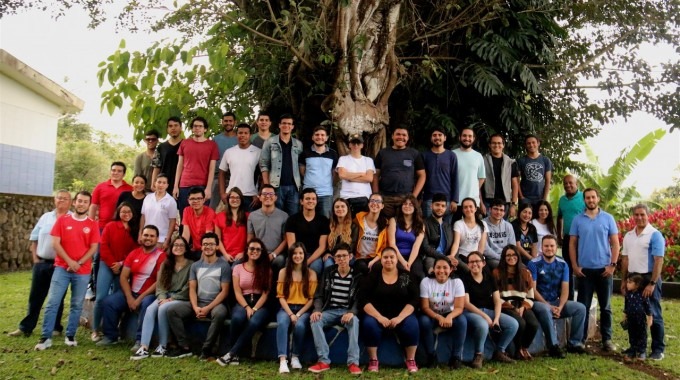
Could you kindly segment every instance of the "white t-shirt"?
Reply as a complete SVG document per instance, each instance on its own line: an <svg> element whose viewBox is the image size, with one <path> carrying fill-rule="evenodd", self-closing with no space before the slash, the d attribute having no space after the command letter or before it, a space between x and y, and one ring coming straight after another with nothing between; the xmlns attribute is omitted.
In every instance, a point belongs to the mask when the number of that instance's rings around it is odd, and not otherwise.
<svg viewBox="0 0 680 380"><path fill-rule="evenodd" d="M177 204L175 200L170 194L166 193L164 197L159 200L156 199L155 193L150 193L144 199L141 213L145 216L145 225L155 225L159 230L158 242L164 242L168 233L170 219L177 219L178 213Z"/></svg>
<svg viewBox="0 0 680 380"><path fill-rule="evenodd" d="M463 297L465 294L464 283L458 278L452 279L448 279L445 283L441 284L434 278L425 278L421 281L420 288L420 297L428 299L430 309L436 313L444 316L454 310L454 299L457 297Z"/></svg>
<svg viewBox="0 0 680 380"><path fill-rule="evenodd" d="M226 191L229 192L234 187L238 187L242 192L244 196L257 196L257 189L254 176L255 170L259 163L261 149L251 144L251 145L244 149L237 145L226 150L219 165L219 169L223 171L230 171L230 179Z"/></svg>
<svg viewBox="0 0 680 380"><path fill-rule="evenodd" d="M375 172L376 171L373 160L369 157L361 156L360 158L356 159L350 155L346 155L339 158L336 168L343 168L347 171L353 173L364 173L369 170ZM348 181L343 179L341 182L340 197L344 199L362 197L370 197L372 191L370 183L356 182Z"/></svg>
<svg viewBox="0 0 680 380"><path fill-rule="evenodd" d="M370 228L365 218L364 218L363 222L364 228L364 233L359 242L358 247L359 258L374 257L377 245L378 239L378 225L374 228Z"/></svg>
<svg viewBox="0 0 680 380"><path fill-rule="evenodd" d="M538 242L537 240L538 255L542 255L543 254L542 247L542 241L543 237L547 235L552 234L549 230L547 224L540 223L537 219L534 219L530 222L536 227Z"/></svg>
<svg viewBox="0 0 680 380"><path fill-rule="evenodd" d="M482 237L483 232L477 223L472 229L468 227L463 220L459 220L454 223L454 232L457 232L460 236L458 253L462 256L467 257L471 251L478 251L479 247L479 243ZM484 231L489 230L485 222L481 222L485 225Z"/></svg>

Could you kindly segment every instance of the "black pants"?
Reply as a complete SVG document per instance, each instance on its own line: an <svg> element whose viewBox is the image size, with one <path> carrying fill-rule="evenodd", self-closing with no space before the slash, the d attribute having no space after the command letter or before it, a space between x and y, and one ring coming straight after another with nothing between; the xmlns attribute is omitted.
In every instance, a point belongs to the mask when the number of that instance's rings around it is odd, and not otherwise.
<svg viewBox="0 0 680 380"><path fill-rule="evenodd" d="M627 316L628 324L628 329L630 348L633 354L642 354L646 353L647 341L647 330L646 315L631 314Z"/></svg>
<svg viewBox="0 0 680 380"><path fill-rule="evenodd" d="M539 323L535 315L531 309L526 309L521 317L515 309L502 309L503 313L508 315L513 318L518 322L519 326L518 330L513 340L516 349L523 348L528 348L531 344L539 328Z"/></svg>
<svg viewBox="0 0 680 380"><path fill-rule="evenodd" d="M20 322L19 329L29 335L36 327L42 307L49 291L52 275L54 271L54 260L45 260L33 265L31 286L28 303L28 309L27 314L24 319ZM61 332L64 328L61 323L64 304L63 296L57 314L55 326L54 330Z"/></svg>

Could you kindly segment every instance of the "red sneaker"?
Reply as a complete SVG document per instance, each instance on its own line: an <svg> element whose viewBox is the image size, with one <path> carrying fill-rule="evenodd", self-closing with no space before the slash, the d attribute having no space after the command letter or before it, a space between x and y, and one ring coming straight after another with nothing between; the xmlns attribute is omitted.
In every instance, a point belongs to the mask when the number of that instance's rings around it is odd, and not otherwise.
<svg viewBox="0 0 680 380"><path fill-rule="evenodd" d="M367 368L369 372L378 372L379 370L379 361L376 359L369 359L368 368Z"/></svg>
<svg viewBox="0 0 680 380"><path fill-rule="evenodd" d="M349 365L348 364L348 369L351 375L361 375L362 373L362 371L358 365L354 363L353 363Z"/></svg>
<svg viewBox="0 0 680 380"><path fill-rule="evenodd" d="M326 371L330 369L330 365L322 362L319 362L314 365L308 368L309 371L315 373L320 373Z"/></svg>
<svg viewBox="0 0 680 380"><path fill-rule="evenodd" d="M416 363L415 360L411 359L407 359L405 362L408 372L413 373L418 372L418 368Z"/></svg>

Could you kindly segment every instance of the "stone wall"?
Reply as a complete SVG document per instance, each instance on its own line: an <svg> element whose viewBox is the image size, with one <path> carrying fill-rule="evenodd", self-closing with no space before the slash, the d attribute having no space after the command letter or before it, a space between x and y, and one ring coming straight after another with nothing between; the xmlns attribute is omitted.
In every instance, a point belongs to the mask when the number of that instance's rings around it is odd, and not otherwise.
<svg viewBox="0 0 680 380"><path fill-rule="evenodd" d="M0 193L0 272L28 269L32 267L32 259L29 247L29 236L34 226L42 214L53 209L54 205L53 197L43 197Z"/></svg>

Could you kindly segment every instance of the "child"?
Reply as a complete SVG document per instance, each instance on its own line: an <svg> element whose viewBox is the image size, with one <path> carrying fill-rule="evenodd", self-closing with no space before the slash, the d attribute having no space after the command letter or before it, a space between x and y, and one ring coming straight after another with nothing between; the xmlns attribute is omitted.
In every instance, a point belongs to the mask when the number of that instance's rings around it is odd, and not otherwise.
<svg viewBox="0 0 680 380"><path fill-rule="evenodd" d="M626 281L626 290L624 312L624 324L627 324L629 337L630 348L625 359L630 360L636 358L641 361L646 359L647 333L647 328L652 325L652 318L650 304L648 299L642 296L642 286L643 279L641 275L629 275Z"/></svg>

